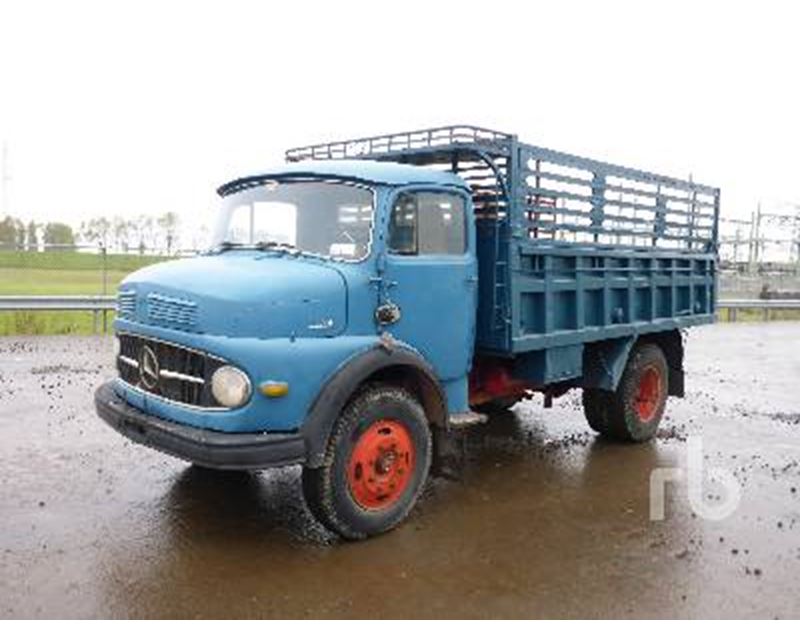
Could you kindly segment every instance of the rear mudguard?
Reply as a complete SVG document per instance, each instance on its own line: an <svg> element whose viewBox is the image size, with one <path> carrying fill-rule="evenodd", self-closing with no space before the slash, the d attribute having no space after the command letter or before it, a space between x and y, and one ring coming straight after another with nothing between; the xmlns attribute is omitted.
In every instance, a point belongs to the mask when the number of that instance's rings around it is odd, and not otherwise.
<svg viewBox="0 0 800 640"><path fill-rule="evenodd" d="M583 374L581 384L582 388L593 388L615 391L623 374L631 350L637 341L650 342L658 345L664 354L669 368L669 387L668 392L670 396L683 397L684 392L683 345L681 333L677 330L669 331L602 341L586 344L583 355Z"/></svg>

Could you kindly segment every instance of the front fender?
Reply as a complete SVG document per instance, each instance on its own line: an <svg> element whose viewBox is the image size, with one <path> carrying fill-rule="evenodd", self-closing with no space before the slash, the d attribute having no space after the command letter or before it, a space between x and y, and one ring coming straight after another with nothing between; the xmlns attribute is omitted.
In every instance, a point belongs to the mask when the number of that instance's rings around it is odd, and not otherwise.
<svg viewBox="0 0 800 640"><path fill-rule="evenodd" d="M337 419L349 400L363 383L381 372L409 372L421 387L426 414L442 427L447 421L447 406L445 394L433 370L420 354L405 344L392 341L381 341L369 349L353 356L338 369L326 382L316 398L304 422L303 433L306 444L308 467L321 466L330 434Z"/></svg>

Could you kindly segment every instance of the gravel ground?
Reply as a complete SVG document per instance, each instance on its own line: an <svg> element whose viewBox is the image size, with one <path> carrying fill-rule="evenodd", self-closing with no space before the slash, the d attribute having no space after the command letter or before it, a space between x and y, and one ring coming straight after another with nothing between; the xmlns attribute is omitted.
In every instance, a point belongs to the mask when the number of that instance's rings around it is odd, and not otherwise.
<svg viewBox="0 0 800 640"><path fill-rule="evenodd" d="M525 402L471 434L459 479L435 479L407 523L391 534L357 544L342 543L314 522L303 505L297 468L246 475L206 472L125 441L93 415L92 389L113 375L108 338L0 338L0 617L799 617L800 605L800 323L769 324L720 325L692 330L687 343L687 398L671 399L657 440L641 446L608 445L586 428L576 392L557 400L553 409L543 410L540 398ZM689 436L701 436L705 470L726 469L736 477L742 497L733 514L719 521L708 520L691 508L686 477L667 486L665 520L650 521L650 471L660 467L685 468ZM707 478L701 494L706 506L725 505L726 490Z"/></svg>

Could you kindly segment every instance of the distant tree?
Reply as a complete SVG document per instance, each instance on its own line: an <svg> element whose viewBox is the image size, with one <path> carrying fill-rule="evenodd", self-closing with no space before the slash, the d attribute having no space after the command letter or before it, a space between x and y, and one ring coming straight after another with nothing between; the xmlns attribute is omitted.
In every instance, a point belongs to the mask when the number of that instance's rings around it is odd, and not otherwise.
<svg viewBox="0 0 800 640"><path fill-rule="evenodd" d="M90 222L82 221L78 227L76 234L77 238L80 243L89 243L92 241L90 239L91 235Z"/></svg>
<svg viewBox="0 0 800 640"><path fill-rule="evenodd" d="M38 229L39 225L32 219L27 226L26 243L28 251L34 252L38 250Z"/></svg>
<svg viewBox="0 0 800 640"><path fill-rule="evenodd" d="M81 223L77 235L81 241L92 244L99 243L106 247L126 252L134 250L141 254L162 250L169 254L174 251L178 243L179 216L173 212L167 212L159 216L140 215L134 218L125 218L118 216L112 218L100 217L90 219Z"/></svg>
<svg viewBox="0 0 800 640"><path fill-rule="evenodd" d="M74 246L75 242L73 230L69 225L59 222L46 223L44 230L44 241L47 246L49 244L56 245Z"/></svg>
<svg viewBox="0 0 800 640"><path fill-rule="evenodd" d="M138 236L138 250L140 255L144 255L148 248L153 249L155 245L154 238L154 233L155 225L153 217L142 215L137 217L134 223L137 236Z"/></svg>
<svg viewBox="0 0 800 640"><path fill-rule="evenodd" d="M4 219L0 220L0 248L5 249L11 248L15 242L15 231L12 218L7 215Z"/></svg>
<svg viewBox="0 0 800 640"><path fill-rule="evenodd" d="M111 238L112 222L108 219L102 216L97 218L93 218L88 221L81 224L80 233L81 238L88 243L98 243L107 248Z"/></svg>
<svg viewBox="0 0 800 640"><path fill-rule="evenodd" d="M0 248L7 249L14 249L20 247L24 244L25 230L24 224L18 219L7 215L4 219L0 220Z"/></svg>
<svg viewBox="0 0 800 640"><path fill-rule="evenodd" d="M192 250L196 252L207 249L210 239L210 228L204 224L192 230L191 241L190 245Z"/></svg>
<svg viewBox="0 0 800 640"><path fill-rule="evenodd" d="M167 255L171 254L173 247L177 240L177 230L179 218L177 214L173 212L166 212L157 219L157 223L164 237L164 242Z"/></svg>
<svg viewBox="0 0 800 640"><path fill-rule="evenodd" d="M113 219L111 223L111 231L116 247L124 252L129 250L131 230L131 226L130 222L118 216Z"/></svg>

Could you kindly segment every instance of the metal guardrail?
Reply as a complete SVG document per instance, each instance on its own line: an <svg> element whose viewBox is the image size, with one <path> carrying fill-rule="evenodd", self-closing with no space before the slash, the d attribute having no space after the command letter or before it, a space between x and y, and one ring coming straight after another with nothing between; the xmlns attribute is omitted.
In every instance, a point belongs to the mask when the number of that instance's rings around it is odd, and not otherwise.
<svg viewBox="0 0 800 640"><path fill-rule="evenodd" d="M0 296L0 311L88 311L93 313L93 331L97 334L101 313L103 333L108 332L108 312L117 310L116 295L79 295L57 296L22 296Z"/></svg>
<svg viewBox="0 0 800 640"><path fill-rule="evenodd" d="M116 295L70 295L68 296L0 296L0 310L6 311L27 310L37 311L60 310L68 310L107 311L116 309Z"/></svg>
<svg viewBox="0 0 800 640"><path fill-rule="evenodd" d="M747 299L724 299L717 302L717 307L718 311L727 310L727 320L732 322L736 321L739 310L760 310L764 321L768 321L772 310L800 310L800 300L795 299L777 300Z"/></svg>
<svg viewBox="0 0 800 640"><path fill-rule="evenodd" d="M800 309L800 299L770 299L766 300L758 299L751 300L747 299L724 299L718 301L717 307L731 309L735 308L740 309L745 308L762 309L766 308L771 309Z"/></svg>

